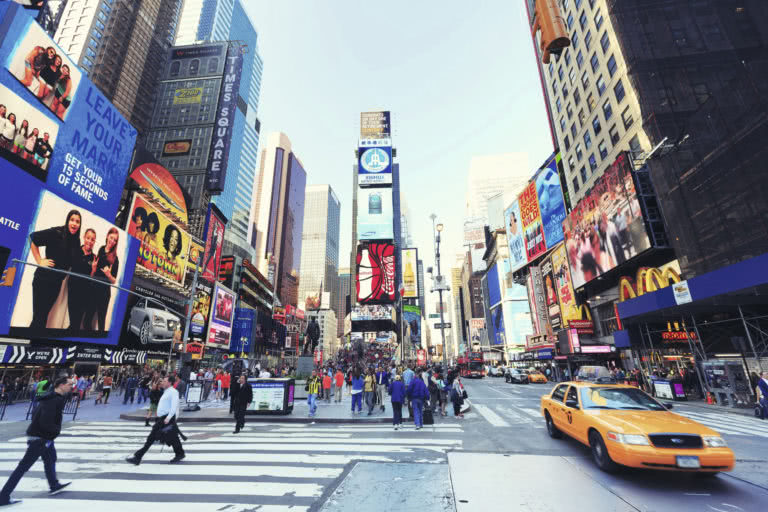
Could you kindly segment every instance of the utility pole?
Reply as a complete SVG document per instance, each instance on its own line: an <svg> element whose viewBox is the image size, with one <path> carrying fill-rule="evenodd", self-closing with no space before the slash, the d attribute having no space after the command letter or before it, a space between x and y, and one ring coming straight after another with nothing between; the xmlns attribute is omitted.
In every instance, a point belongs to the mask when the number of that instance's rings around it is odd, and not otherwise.
<svg viewBox="0 0 768 512"><path fill-rule="evenodd" d="M439 250L440 242L440 233L443 228L443 224L439 224L435 225L435 220L437 217L434 213L429 216L433 222L433 239L435 242L435 254L437 273L436 279L439 297L440 321L440 329L442 341L442 359L443 367L447 368L446 355L446 343L444 329L444 318L442 294L442 278L440 268L440 254Z"/></svg>

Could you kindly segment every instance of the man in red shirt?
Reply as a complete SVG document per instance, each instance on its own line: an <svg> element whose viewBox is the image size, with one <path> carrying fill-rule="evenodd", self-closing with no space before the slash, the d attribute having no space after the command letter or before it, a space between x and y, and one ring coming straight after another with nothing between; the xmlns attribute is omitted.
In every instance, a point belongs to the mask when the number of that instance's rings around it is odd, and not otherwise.
<svg viewBox="0 0 768 512"><path fill-rule="evenodd" d="M223 376L222 377L223 399L226 401L228 398L231 380L231 376L229 372L225 372Z"/></svg>
<svg viewBox="0 0 768 512"><path fill-rule="evenodd" d="M326 402L330 402L330 395L332 379L326 372L322 380L323 388L323 392Z"/></svg>
<svg viewBox="0 0 768 512"><path fill-rule="evenodd" d="M335 402L340 404L342 397L342 393L344 382L344 375L341 369L337 369L337 370L334 376L335 386Z"/></svg>

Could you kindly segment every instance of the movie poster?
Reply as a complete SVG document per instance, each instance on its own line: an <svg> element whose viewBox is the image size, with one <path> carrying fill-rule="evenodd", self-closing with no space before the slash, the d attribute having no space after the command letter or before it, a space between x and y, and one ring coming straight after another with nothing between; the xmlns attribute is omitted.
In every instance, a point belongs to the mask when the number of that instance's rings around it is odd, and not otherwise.
<svg viewBox="0 0 768 512"><path fill-rule="evenodd" d="M518 199L520 208L523 231L523 236L525 244L528 262L531 262L546 251L546 246L540 214L535 182L531 182L520 195Z"/></svg>

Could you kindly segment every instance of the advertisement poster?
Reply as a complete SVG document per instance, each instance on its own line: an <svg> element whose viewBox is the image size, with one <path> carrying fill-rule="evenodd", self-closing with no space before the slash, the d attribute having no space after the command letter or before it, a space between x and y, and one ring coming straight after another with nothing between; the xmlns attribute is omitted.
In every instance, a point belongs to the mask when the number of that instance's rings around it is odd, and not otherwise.
<svg viewBox="0 0 768 512"><path fill-rule="evenodd" d="M130 290L148 298L142 298L136 295L129 295L124 322L119 341L119 348L133 350L153 350L167 353L170 349L170 343L181 343L184 326L186 299L179 294L171 294L150 281L145 285L138 283L139 279L135 279Z"/></svg>
<svg viewBox="0 0 768 512"><path fill-rule="evenodd" d="M488 307L495 307L501 300L501 291L499 279L499 271L498 264L494 263L488 270L487 274L488 300Z"/></svg>
<svg viewBox="0 0 768 512"><path fill-rule="evenodd" d="M392 185L392 147L359 147L358 152L359 156L358 163L358 184L362 186L381 185Z"/></svg>
<svg viewBox="0 0 768 512"><path fill-rule="evenodd" d="M140 188L143 195L155 202L158 208L163 209L172 220L188 224L188 215L186 201L181 188L176 180L167 169L157 162L152 154L139 146L134 153L132 164L133 171L130 176Z"/></svg>
<svg viewBox="0 0 768 512"><path fill-rule="evenodd" d="M216 281L214 290L212 307L210 312L207 341L205 346L227 350L229 348L235 307L235 296L233 292Z"/></svg>
<svg viewBox="0 0 768 512"><path fill-rule="evenodd" d="M509 248L511 269L515 271L526 265L528 261L525 245L523 239L523 231L521 221L520 205L517 199L504 211L504 220Z"/></svg>
<svg viewBox="0 0 768 512"><path fill-rule="evenodd" d="M628 160L623 152L597 181L586 195L575 207L563 223L566 247L574 289L577 289L601 275L650 248L650 242L647 233Z"/></svg>
<svg viewBox="0 0 768 512"><path fill-rule="evenodd" d="M421 320L420 307L411 305L403 305L403 316L408 328L409 341L413 344L421 344Z"/></svg>
<svg viewBox="0 0 768 512"><path fill-rule="evenodd" d="M252 381L248 383L252 386L253 400L247 410L258 411L278 411L283 410L285 394L285 386L284 382Z"/></svg>
<svg viewBox="0 0 768 512"><path fill-rule="evenodd" d="M11 113L16 117L11 139L17 151L0 151L0 155L46 183L49 190L73 204L106 219L114 220L129 167L137 132L106 98L26 12L13 3L0 2L0 69L0 94L6 120Z"/></svg>
<svg viewBox="0 0 768 512"><path fill-rule="evenodd" d="M203 342L206 336L211 307L213 291L213 284L199 278L197 283L195 295L193 300L189 334L190 339Z"/></svg>
<svg viewBox="0 0 768 512"><path fill-rule="evenodd" d="M570 274L565 249L565 245L561 244L560 246L554 249L551 255L551 262L552 272L558 300L562 321L562 326L565 328L569 327L569 319L574 313L578 316L578 309L573 288L571 282Z"/></svg>
<svg viewBox="0 0 768 512"><path fill-rule="evenodd" d="M489 339L491 345L503 345L505 342L505 333L503 309L501 305L500 305L495 308L491 309L490 317L492 322Z"/></svg>
<svg viewBox="0 0 768 512"><path fill-rule="evenodd" d="M188 253L190 237L188 233L169 220L165 215L155 208L141 194L135 194L131 208L131 212L127 228L128 234L140 240L140 249L136 264L150 272L173 283L183 285L184 281L185 260L180 256Z"/></svg>
<svg viewBox="0 0 768 512"><path fill-rule="evenodd" d="M546 302L546 294L544 286L544 279L540 267L536 266L530 266L529 271L532 281L532 287L536 308L536 313L538 317L538 321L539 331L534 334L552 334L552 329L549 320Z"/></svg>
<svg viewBox="0 0 768 512"><path fill-rule="evenodd" d="M29 265L14 279L18 286L10 323L9 335L15 337L79 340L116 345L126 306L127 294L107 285L111 284L124 287L132 280L138 243L124 232L105 220L86 210L81 209L48 191L43 191L38 205L36 217L28 226L25 255L19 259L41 267ZM66 270L90 276L104 282L104 285L48 270L44 267Z"/></svg>
<svg viewBox="0 0 768 512"><path fill-rule="evenodd" d="M201 103L203 91L203 87L198 87L194 88L179 88L174 91L173 100L173 105L188 104L197 104Z"/></svg>
<svg viewBox="0 0 768 512"><path fill-rule="evenodd" d="M403 298L419 298L418 278L416 273L418 269L418 251L415 247L408 249L404 249L401 251L403 274L403 284L405 289L403 293Z"/></svg>
<svg viewBox="0 0 768 512"><path fill-rule="evenodd" d="M523 235L526 249L526 255L529 262L535 259L546 251L546 245L541 220L536 189L536 182L531 182L520 195L518 199L520 208L523 231Z"/></svg>
<svg viewBox="0 0 768 512"><path fill-rule="evenodd" d="M249 354L251 351L254 326L256 325L257 311L249 308L236 308L235 317L232 330L232 338L229 349L233 353L244 353Z"/></svg>
<svg viewBox="0 0 768 512"><path fill-rule="evenodd" d="M358 187L358 201L357 232L359 240L393 240L393 217L392 188L364 188Z"/></svg>
<svg viewBox="0 0 768 512"><path fill-rule="evenodd" d="M480 344L482 340L485 329L485 318L472 318L470 321L470 346L476 344Z"/></svg>
<svg viewBox="0 0 768 512"><path fill-rule="evenodd" d="M557 292L557 288L553 270L552 257L547 257L540 266L541 272L543 278L547 311L551 327L554 331L561 329L561 312Z"/></svg>
<svg viewBox="0 0 768 512"><path fill-rule="evenodd" d="M558 175L557 163L560 158L559 153L552 156L545 166L540 170L535 179L540 213L544 231L544 238L548 250L563 240L563 234L562 223L566 216L566 211L559 174Z"/></svg>
<svg viewBox="0 0 768 512"><path fill-rule="evenodd" d="M221 256L220 263L218 273L218 281L225 286L229 288L233 288L233 282L232 284L234 274L235 260L235 256Z"/></svg>
<svg viewBox="0 0 768 512"><path fill-rule="evenodd" d="M393 307L390 305L363 305L359 306L353 306L351 312L351 321L389 320L393 320Z"/></svg>
<svg viewBox="0 0 768 512"><path fill-rule="evenodd" d="M362 304L385 303L393 303L395 299L395 249L393 243L366 243L358 246L356 258L356 284L357 300Z"/></svg>
<svg viewBox="0 0 768 512"><path fill-rule="evenodd" d="M539 334L541 330L535 296L535 291L533 285L533 280L531 274L529 273L526 278L526 288L527 288L531 322L533 329L533 334Z"/></svg>
<svg viewBox="0 0 768 512"><path fill-rule="evenodd" d="M173 157L189 155L191 148L193 140L191 139L181 139L183 140L170 141L164 142L162 156L169 156Z"/></svg>
<svg viewBox="0 0 768 512"><path fill-rule="evenodd" d="M486 264L482 257L486 249L485 242L484 227L487 220L480 218L473 218L465 221L464 226L464 238L463 245L467 246L471 255L472 267L472 272L480 272L486 270Z"/></svg>
<svg viewBox="0 0 768 512"><path fill-rule="evenodd" d="M379 111L375 112L361 112L360 123L360 138L386 138L391 136L390 111Z"/></svg>
<svg viewBox="0 0 768 512"><path fill-rule="evenodd" d="M521 301L507 301L503 302L505 340L507 345L525 345L526 336L532 334L532 328L530 318L530 308L526 299ZM525 286L518 285L522 290L525 295Z"/></svg>
<svg viewBox="0 0 768 512"><path fill-rule="evenodd" d="M212 281L216 281L218 277L218 272L224 239L224 233L226 224L226 220L219 210L211 203L209 206L204 229L205 241L205 247L202 262L202 277L207 280Z"/></svg>

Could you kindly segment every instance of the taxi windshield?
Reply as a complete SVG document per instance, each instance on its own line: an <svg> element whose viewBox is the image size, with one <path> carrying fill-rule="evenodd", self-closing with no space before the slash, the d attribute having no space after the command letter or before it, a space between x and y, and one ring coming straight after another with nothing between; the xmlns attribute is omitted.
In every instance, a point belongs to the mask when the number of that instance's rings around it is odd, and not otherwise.
<svg viewBox="0 0 768 512"><path fill-rule="evenodd" d="M633 388L588 387L581 389L581 398L584 409L605 409L628 410L643 410L662 411L667 409L665 407L645 393L638 389Z"/></svg>

